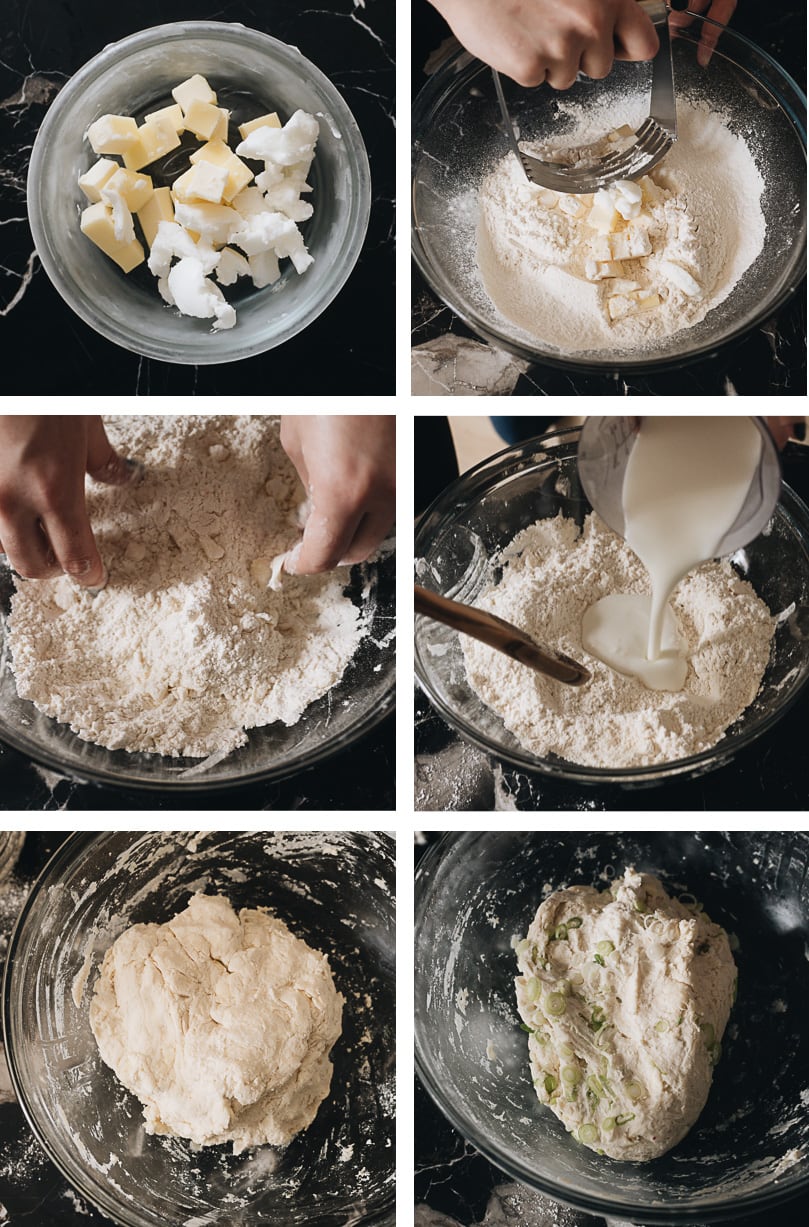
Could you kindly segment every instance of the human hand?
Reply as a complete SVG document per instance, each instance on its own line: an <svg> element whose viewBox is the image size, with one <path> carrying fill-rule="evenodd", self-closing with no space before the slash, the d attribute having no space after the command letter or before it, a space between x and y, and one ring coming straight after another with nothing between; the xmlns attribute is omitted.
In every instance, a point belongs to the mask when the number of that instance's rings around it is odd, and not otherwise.
<svg viewBox="0 0 809 1227"><path fill-rule="evenodd" d="M779 450L783 448L791 438L806 438L806 417L766 417L766 422Z"/></svg>
<svg viewBox="0 0 809 1227"><path fill-rule="evenodd" d="M658 50L659 42L652 23L635 0L431 0L466 49L523 86L535 86L547 81L554 89L565 90L573 84L579 71L599 80L609 75L614 59L643 61L652 59Z"/></svg>
<svg viewBox="0 0 809 1227"><path fill-rule="evenodd" d="M0 415L0 547L21 578L42 579L66 573L84 587L100 587L105 581L105 569L94 540L85 503L85 473L106 484L122 484L132 477L132 467L116 453L108 439L99 415L37 416Z"/></svg>
<svg viewBox="0 0 809 1227"><path fill-rule="evenodd" d="M685 28L693 22L693 14L705 15L713 21L726 25L730 20L736 8L737 0L688 0L689 11L671 12L669 16L669 24L672 31ZM703 26L697 53L697 62L705 68L708 64L722 32L719 28L707 24Z"/></svg>
<svg viewBox="0 0 809 1227"><path fill-rule="evenodd" d="M395 521L395 415L283 415L281 427L281 442L300 477L312 504L301 543L290 552L283 568L291 574L308 574L330 570L338 565L364 561L384 539Z"/></svg>

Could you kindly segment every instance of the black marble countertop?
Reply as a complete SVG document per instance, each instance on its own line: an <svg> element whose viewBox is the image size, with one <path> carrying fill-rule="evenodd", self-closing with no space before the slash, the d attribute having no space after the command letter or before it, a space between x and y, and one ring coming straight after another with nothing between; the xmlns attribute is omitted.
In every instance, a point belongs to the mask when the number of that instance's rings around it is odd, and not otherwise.
<svg viewBox="0 0 809 1227"><path fill-rule="evenodd" d="M386 0L325 0L311 7L287 0L141 0L120 6L99 0L3 0L0 28L0 345L6 357L3 382L4 394L319 394L368 395L394 392L394 243L393 220L394 142L394 6ZM198 367L170 364L140 357L102 338L73 313L50 283L35 253L26 213L26 176L32 145L47 108L68 78L107 44L149 26L191 18L238 22L295 45L329 77L352 110L364 137L371 165L373 202L369 229L359 262L336 300L302 333L278 349L240 362Z"/></svg>
<svg viewBox="0 0 809 1227"><path fill-rule="evenodd" d="M304 771L280 781L255 783L213 790L158 791L123 788L73 779L29 760L16 750L0 742L0 810L81 810L89 812L113 810L170 810L219 811L226 810L283 811L305 810L358 811L395 809L395 717L390 714L373 730L349 748Z"/></svg>
<svg viewBox="0 0 809 1227"><path fill-rule="evenodd" d="M736 343L722 348L715 355L680 369L641 375L617 372L584 374L537 363L526 370L526 364L481 341L434 293L414 265L412 277L411 343L413 347L432 342L436 352L414 363L413 393L550 396L613 395L804 395L806 391L806 297L801 291L774 317ZM806 6L793 0L774 4L769 0L741 0L731 23L733 29L766 50L805 90L806 74ZM427 79L423 68L449 31L424 0L413 0L414 21L412 85L416 92Z"/></svg>
<svg viewBox="0 0 809 1227"><path fill-rule="evenodd" d="M533 1190L514 1182L482 1156L443 1116L416 1078L415 1093L415 1227L471 1227L476 1224L486 1227L608 1227L604 1219L570 1209ZM798 1227L806 1222L809 1214L808 1194L762 1215L734 1219L731 1227L772 1227L777 1220L778 1227ZM422 833L416 848L416 864L428 845L440 838L436 832ZM611 1227L630 1227L611 1219Z"/></svg>
<svg viewBox="0 0 809 1227"><path fill-rule="evenodd" d="M744 750L732 762L696 779L677 780L650 787L590 786L522 772L490 757L455 733L433 709L418 687L415 696L416 811L604 811L805 811L809 806L809 772L806 765L806 731L809 726L809 687L805 690L779 723ZM784 479L805 501L809 501L809 450L790 445L784 465Z"/></svg>

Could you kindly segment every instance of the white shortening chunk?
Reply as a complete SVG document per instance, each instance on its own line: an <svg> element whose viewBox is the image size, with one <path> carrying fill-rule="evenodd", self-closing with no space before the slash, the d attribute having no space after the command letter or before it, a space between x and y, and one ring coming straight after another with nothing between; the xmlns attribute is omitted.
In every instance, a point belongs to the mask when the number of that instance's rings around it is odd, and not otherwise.
<svg viewBox="0 0 809 1227"><path fill-rule="evenodd" d="M616 211L626 220L630 220L639 217L641 210L641 202L631 200L617 192L614 195L614 199Z"/></svg>
<svg viewBox="0 0 809 1227"><path fill-rule="evenodd" d="M135 171L139 170L155 161L180 145L180 138L172 122L167 118L156 114L154 118L146 122L139 128L137 141L123 153L125 168Z"/></svg>
<svg viewBox="0 0 809 1227"><path fill-rule="evenodd" d="M170 189L165 186L154 190L149 200L138 211L138 219L148 244L152 247L161 221L174 222L174 209Z"/></svg>
<svg viewBox="0 0 809 1227"><path fill-rule="evenodd" d="M101 117L88 127L86 135L94 151L98 154L111 154L122 155L138 142L138 128L134 118L109 114Z"/></svg>
<svg viewBox="0 0 809 1227"><path fill-rule="evenodd" d="M83 233L108 256L113 260L127 273L144 261L144 254L142 246L135 238L125 241L118 240L115 235L111 211L104 202L98 202L89 206L82 212L80 225Z"/></svg>
<svg viewBox="0 0 809 1227"><path fill-rule="evenodd" d="M617 193L629 201L635 203L641 203L643 192L641 186L633 180L623 179L625 180L617 180L611 185Z"/></svg>
<svg viewBox="0 0 809 1227"><path fill-rule="evenodd" d="M255 288L262 288L275 283L280 277L280 268L275 252L267 251L248 257L249 269Z"/></svg>
<svg viewBox="0 0 809 1227"><path fill-rule="evenodd" d="M216 204L221 204L228 179L228 169L223 166L216 166L208 162L201 161L193 165L172 184L172 192L176 201L184 202L205 201Z"/></svg>
<svg viewBox="0 0 809 1227"><path fill-rule="evenodd" d="M534 194L537 201L545 208L549 210L555 207L559 198L556 193L549 189L536 187Z"/></svg>
<svg viewBox="0 0 809 1227"><path fill-rule="evenodd" d="M132 215L122 195L118 192L103 188L101 194L103 203L111 209L111 214L115 241L121 244L128 244L136 239Z"/></svg>
<svg viewBox="0 0 809 1227"><path fill-rule="evenodd" d="M195 74L174 88L171 92L175 100L182 108L183 112L187 112L193 102L197 100L215 105L217 101L217 96L210 86L205 77L199 74Z"/></svg>
<svg viewBox="0 0 809 1227"><path fill-rule="evenodd" d="M263 192L256 186L250 186L245 188L234 197L231 203L233 208L243 217L248 217L266 211Z"/></svg>
<svg viewBox="0 0 809 1227"><path fill-rule="evenodd" d="M265 194L265 208L283 213L292 220L296 222L307 220L314 213L312 204L300 198L300 188L295 184L284 181L272 187ZM263 177L258 175L257 182Z"/></svg>
<svg viewBox="0 0 809 1227"><path fill-rule="evenodd" d="M175 103L148 114L144 118L144 123L150 123L155 120L169 122L178 134L184 131L185 125L183 111L179 104Z"/></svg>
<svg viewBox="0 0 809 1227"><path fill-rule="evenodd" d="M214 328L221 329L233 327L236 317L234 308L227 303L220 289L215 283L204 276L203 267L200 261L193 258L182 258L171 270L168 275L168 285L176 306L182 314L200 318L215 318Z"/></svg>
<svg viewBox="0 0 809 1227"><path fill-rule="evenodd" d="M278 165L289 166L304 160L312 155L319 133L319 126L316 118L298 109L281 129L266 126L259 127L249 134L236 148L236 153L240 156L274 163Z"/></svg>
<svg viewBox="0 0 809 1227"><path fill-rule="evenodd" d="M580 217L584 212L584 206L580 200L574 195L562 195L559 199L558 206L561 211L574 218Z"/></svg>
<svg viewBox="0 0 809 1227"><path fill-rule="evenodd" d="M649 255L652 251L652 246L648 234L644 231L632 228L628 228L611 236L611 245L614 258L619 259L631 259Z"/></svg>
<svg viewBox="0 0 809 1227"><path fill-rule="evenodd" d="M279 128L282 126L277 113L273 112L256 118L239 126L239 132L243 140L252 132L261 127L268 127Z"/></svg>
<svg viewBox="0 0 809 1227"><path fill-rule="evenodd" d="M240 215L229 206L200 202L191 204L187 203L177 203L175 209L175 220L179 225L197 233L205 242L216 245L223 245L230 242L232 233L242 222Z"/></svg>
<svg viewBox="0 0 809 1227"><path fill-rule="evenodd" d="M255 255L268 250L275 250L276 244L292 231L298 230L293 222L280 212L265 211L247 217L241 220L241 224L232 234L232 242L248 255Z"/></svg>
<svg viewBox="0 0 809 1227"><path fill-rule="evenodd" d="M229 247L225 247L220 254L220 259L216 267L215 274L217 280L220 284L228 286L234 284L240 276L249 276L251 272L250 265L243 255Z"/></svg>
<svg viewBox="0 0 809 1227"><path fill-rule="evenodd" d="M101 200L101 190L119 168L119 164L111 159L101 158L89 170L79 177L78 184L84 195L90 202L95 203Z"/></svg>
<svg viewBox="0 0 809 1227"><path fill-rule="evenodd" d="M674 285L681 290L688 296L697 298L702 297L702 288L693 276L686 269L672 261L664 261L659 264L659 271Z"/></svg>
<svg viewBox="0 0 809 1227"><path fill-rule="evenodd" d="M600 189L595 195L592 209L586 219L588 226L602 234L609 234L617 230L620 224L615 208L613 197L607 190Z"/></svg>
<svg viewBox="0 0 809 1227"><path fill-rule="evenodd" d="M214 270L220 258L220 253L201 241L196 242L183 227L175 222L161 221L152 244L148 264L150 271L159 278L167 277L173 258L190 258L197 261L206 275Z"/></svg>

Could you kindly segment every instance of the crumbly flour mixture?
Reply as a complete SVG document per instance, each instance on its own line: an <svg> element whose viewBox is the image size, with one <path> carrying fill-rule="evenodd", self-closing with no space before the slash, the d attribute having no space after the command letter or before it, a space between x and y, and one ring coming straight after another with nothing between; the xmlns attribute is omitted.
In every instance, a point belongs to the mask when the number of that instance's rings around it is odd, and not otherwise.
<svg viewBox="0 0 809 1227"><path fill-rule="evenodd" d="M143 1105L147 1133L183 1136L199 1146L232 1142L234 1153L262 1144L284 1145L311 1123L330 1088L332 1067L328 1054L341 1033L343 997L336 991L327 957L311 948L265 909L242 909L237 915L225 897L196 894L185 909L166 924L137 924L124 931L105 955L88 1014L102 1059Z"/></svg>
<svg viewBox="0 0 809 1227"><path fill-rule="evenodd" d="M764 184L749 147L707 105L678 100L678 139L663 161L639 181L601 191L595 196L572 196L542 189L530 183L511 153L485 179L480 194L481 218L478 233L478 260L486 291L502 314L534 336L565 351L642 349L698 322L725 299L762 250L766 225L759 201ZM564 134L572 146L602 140L606 151L620 147L621 129L611 134L617 145L604 138L615 104L606 112L568 107L573 130ZM539 151L523 141L527 153ZM632 116L634 127L644 116Z"/></svg>
<svg viewBox="0 0 809 1227"><path fill-rule="evenodd" d="M736 970L725 931L698 908L692 895L671 899L658 879L630 868L605 891L578 886L554 892L540 906L525 938L516 944L520 975L516 980L518 1010L529 1032L528 1045L532 1079L538 1098L552 1109L578 1141L613 1158L636 1162L652 1160L674 1147L691 1128L705 1105L734 996Z"/></svg>
<svg viewBox="0 0 809 1227"><path fill-rule="evenodd" d="M88 482L88 508L110 582L94 597L65 577L46 581L19 581L9 622L12 664L19 694L87 740L112 749L201 757L245 744L245 729L277 722L296 724L306 707L338 682L362 638L360 612L342 592L347 571L308 577L284 576L282 584L269 588L273 560L300 539L299 513L305 494L279 442L279 420L262 416L165 416L111 417L104 422L118 451L143 463L144 474L123 488Z"/></svg>
<svg viewBox="0 0 809 1227"><path fill-rule="evenodd" d="M539 521L518 534L502 555L505 564L501 583L483 593L475 603L527 631L532 637L585 663L593 677L584 687L567 687L541 675L474 640L462 636L468 682L481 699L496 712L525 749L542 758L552 753L577 764L606 768L635 767L669 762L709 749L756 696L767 662L776 623L749 583L740 579L727 561L702 564L679 584L671 601L686 646L689 663L685 687L681 692L650 691L637 679L617 673L583 649L581 628L584 612L600 598L614 592L650 592L646 570L623 540L591 513L581 534L575 522L562 516Z"/></svg>

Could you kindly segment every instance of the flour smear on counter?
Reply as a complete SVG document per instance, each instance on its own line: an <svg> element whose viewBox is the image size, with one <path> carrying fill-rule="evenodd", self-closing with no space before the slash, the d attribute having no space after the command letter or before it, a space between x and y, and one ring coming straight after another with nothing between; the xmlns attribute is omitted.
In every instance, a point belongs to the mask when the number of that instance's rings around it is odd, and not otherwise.
<svg viewBox="0 0 809 1227"><path fill-rule="evenodd" d="M609 219L600 232L588 224L583 199L545 191L530 183L512 153L503 159L481 185L477 259L486 292L503 316L537 339L564 352L642 350L700 322L709 311L725 300L762 250L766 229L760 201L764 183L750 148L707 103L682 100L678 98L678 140L645 182L642 214L630 224L618 221L619 254L610 249ZM563 139L571 146L596 142L613 128L616 105L612 100L608 106L582 108L561 102L559 110L573 122ZM594 259L603 265L618 260L619 269L593 270L587 264ZM627 234L638 237L641 245L621 246ZM635 127L645 117L639 113L626 116ZM626 109L639 106L636 99Z"/></svg>

